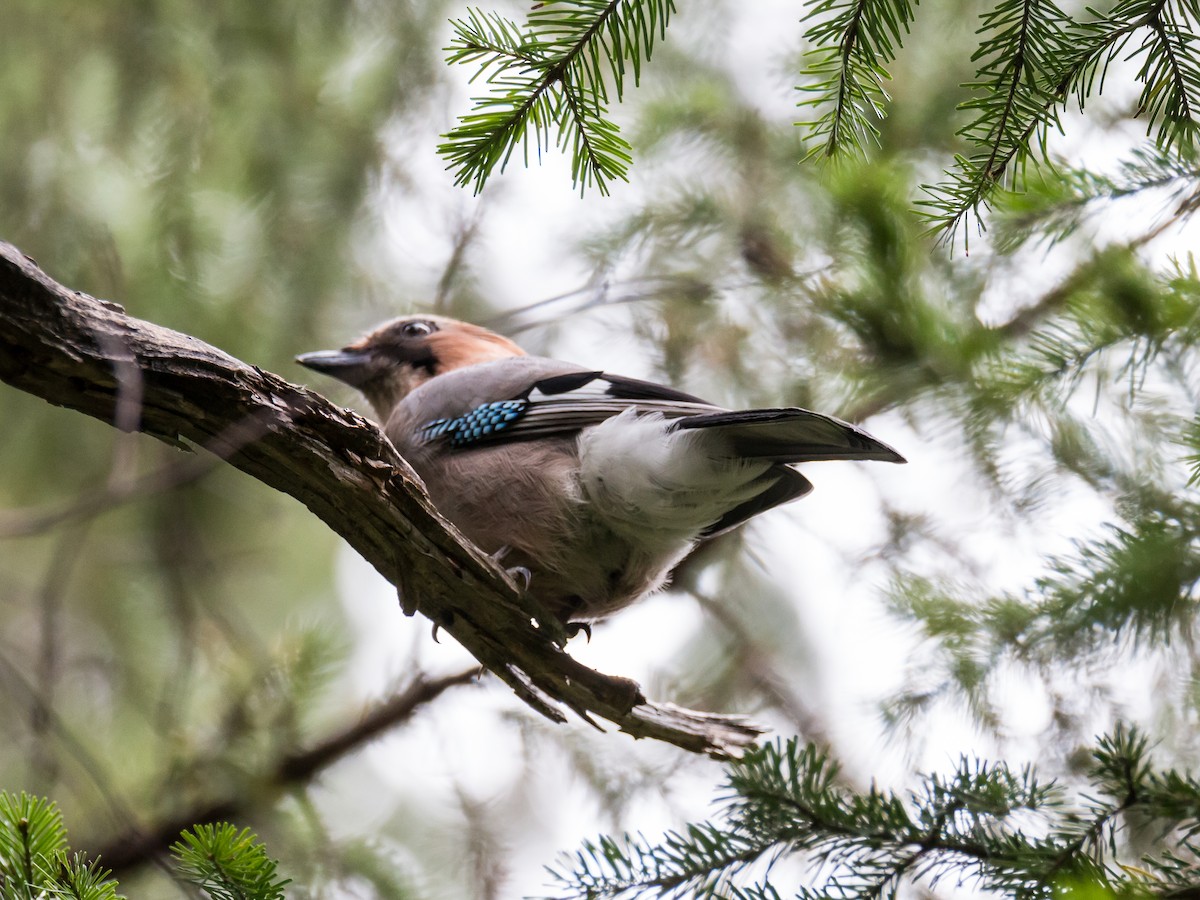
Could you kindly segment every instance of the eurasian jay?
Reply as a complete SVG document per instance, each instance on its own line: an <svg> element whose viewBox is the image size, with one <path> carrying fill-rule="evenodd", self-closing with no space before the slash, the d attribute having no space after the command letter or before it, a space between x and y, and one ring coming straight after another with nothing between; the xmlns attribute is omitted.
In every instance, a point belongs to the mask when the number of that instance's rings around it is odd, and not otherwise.
<svg viewBox="0 0 1200 900"><path fill-rule="evenodd" d="M528 590L565 623L603 617L662 587L672 570L698 542L737 527L752 516L809 493L812 483L790 465L819 460L856 459L904 463L903 456L857 427L829 416L794 408L729 411L668 387L528 354L510 340L478 326L440 316L426 315L392 319L344 349L303 354L296 361L359 389L371 403L395 447L421 476L436 507L478 546L526 576Z"/></svg>

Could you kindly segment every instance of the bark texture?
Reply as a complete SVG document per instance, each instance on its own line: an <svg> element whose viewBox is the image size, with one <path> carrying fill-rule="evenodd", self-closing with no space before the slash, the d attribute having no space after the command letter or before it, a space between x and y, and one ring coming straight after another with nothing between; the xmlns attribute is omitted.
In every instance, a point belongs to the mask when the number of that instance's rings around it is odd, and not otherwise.
<svg viewBox="0 0 1200 900"><path fill-rule="evenodd" d="M522 699L550 719L563 722L568 708L595 726L598 716L637 738L649 737L719 758L737 757L761 732L739 718L698 712L647 700L636 683L582 666L565 651L565 635L558 621L533 606L501 568L459 534L432 506L415 474L375 424L269 372L243 362L191 336L125 315L121 306L60 286L14 246L0 242L0 379L14 387L128 430L141 431L172 443L203 448L260 481L295 498L343 538L399 590L407 611L417 610L452 635L487 668L509 684Z"/></svg>

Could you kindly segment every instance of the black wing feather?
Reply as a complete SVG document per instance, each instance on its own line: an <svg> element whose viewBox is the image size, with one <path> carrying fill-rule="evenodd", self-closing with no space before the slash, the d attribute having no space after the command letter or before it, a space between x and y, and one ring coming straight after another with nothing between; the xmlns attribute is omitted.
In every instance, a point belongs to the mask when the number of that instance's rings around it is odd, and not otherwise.
<svg viewBox="0 0 1200 900"><path fill-rule="evenodd" d="M546 395L556 395L580 389L604 375L602 371L584 371L582 372L572 372L561 375L549 377L536 382L527 390L521 396L526 398L536 390Z"/></svg>
<svg viewBox="0 0 1200 900"><path fill-rule="evenodd" d="M702 429L719 431L737 455L783 463L844 459L865 459L904 463L904 458L892 448L855 426L833 417L797 408L781 408L700 414L680 419L672 425L676 429Z"/></svg>
<svg viewBox="0 0 1200 900"><path fill-rule="evenodd" d="M610 386L607 392L610 396L631 400L647 400L672 401L693 404L699 404L715 408L711 403L698 397L659 384L626 377L602 373L597 373L603 381L607 382Z"/></svg>
<svg viewBox="0 0 1200 900"><path fill-rule="evenodd" d="M717 521L704 530L700 535L701 539L709 539L729 531L739 526L749 519L767 510L806 495L814 489L812 483L800 472L782 465L777 465L772 467L761 477L763 481L775 479L773 484L765 490L727 512Z"/></svg>

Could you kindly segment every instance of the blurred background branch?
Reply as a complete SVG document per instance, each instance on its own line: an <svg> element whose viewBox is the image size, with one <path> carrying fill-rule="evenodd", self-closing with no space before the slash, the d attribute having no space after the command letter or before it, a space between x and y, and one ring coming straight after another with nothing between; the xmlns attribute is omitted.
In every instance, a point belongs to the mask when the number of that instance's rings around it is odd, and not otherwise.
<svg viewBox="0 0 1200 900"><path fill-rule="evenodd" d="M384 733L405 723L423 706L434 701L449 689L476 681L480 670L473 668L455 675L433 678L417 673L410 683L391 697L364 713L358 721L328 736L307 750L289 752L223 795L210 796L190 806L176 810L170 818L143 826L136 826L94 845L94 850L89 854L119 875L166 853L182 831L196 825L230 820L247 821L256 818L257 810L275 794L306 785L320 777L323 771Z"/></svg>

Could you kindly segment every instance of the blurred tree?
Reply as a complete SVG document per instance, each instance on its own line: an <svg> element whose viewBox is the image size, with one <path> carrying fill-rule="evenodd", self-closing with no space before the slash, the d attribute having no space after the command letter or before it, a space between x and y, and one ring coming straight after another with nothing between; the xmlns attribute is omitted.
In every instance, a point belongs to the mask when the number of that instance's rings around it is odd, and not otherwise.
<svg viewBox="0 0 1200 900"><path fill-rule="evenodd" d="M330 317L353 316L381 273L358 259L379 224L377 201L384 184L402 184L407 174L386 140L387 125L428 100L442 66L431 33L445 18L437 3L315 3L292 9L227 4L194 8L166 2L105 6L17 1L6 5L1 47L0 232L83 290L119 299L149 318L196 334L275 369L302 348L318 345L317 326ZM0 782L54 795L92 852L133 828L147 831L222 796L258 793L262 773L316 726L346 718L318 706L348 640L329 598L333 546L321 527L273 492L230 473L207 469L166 490L74 515L76 498L179 464L176 452L6 391L0 402L3 505L52 513L48 521L22 513L4 521L2 680L6 728ZM280 839L290 863L308 854Z"/></svg>
<svg viewBox="0 0 1200 900"><path fill-rule="evenodd" d="M627 645L630 671L653 658L658 689L687 705L747 712L846 761L823 795L836 811L865 793L854 786L927 787L998 841L995 814L962 798L1024 788L1015 762L977 785L970 766L938 783L909 774L946 755L1037 760L1042 784L1057 778L1065 793L1116 784L1094 768L1095 738L1130 720L1157 742L1154 779L1195 758L1199 696L1195 650L1199 445L1195 351L1200 279L1191 258L1168 253L1196 208L1194 3L1120 3L1096 13L1038 3L900 5L828 4L779 11L747 5L544 3L532 26L546 30L542 49L489 14L455 11L452 58L481 63L466 39L473 27L527 71L528 120L490 142L482 119L444 143L478 152L449 175L426 163L462 92L440 65L442 4L306 4L303 10L148 2L129 8L14 0L0 32L0 231L59 278L271 369L391 312L410 289L450 313L497 320L537 350L606 359L730 405L797 403L863 421L911 457L910 470L887 481L818 471L818 493L776 522L709 548L677 578L680 590L620 616L580 657ZM331 678L352 639L331 602L334 546L324 529L279 496L221 469L103 511L74 503L100 486L163 466L172 453L10 391L0 394L0 502L14 509L4 520L0 710L11 738L0 751L0 783L53 794L90 848L240 795L297 896L507 896L536 889L536 864L580 832L644 830L697 818L714 767L617 738L549 728L514 711L502 693L432 704L431 726L376 767L359 755L327 792L310 775L277 793L274 763L342 722L362 697ZM613 191L562 212L501 181L466 212L440 185L480 180L528 135L549 151L570 98L556 84L592 92L566 142L576 178ZM949 226L989 202L991 231L964 258L939 250L911 208L922 184L935 184L933 223ZM1195 851L1122 807L1113 859L1128 864L1174 846L1186 873ZM653 77L611 114L638 153L631 178L599 84L622 96L618 56L638 70L653 45ZM583 19L643 7L645 19L575 53ZM816 101L816 130L793 127L797 50L816 50L801 99ZM524 309L548 258L584 286ZM765 755L761 775L830 771L798 753ZM861 148L868 137L879 147L827 168L796 163L813 151ZM131 895L172 890L157 872L121 879ZM820 865L776 874L833 892ZM1164 894L1176 884L1153 867L1137 889ZM1147 87L1140 101L1112 89L1122 71ZM1153 127L1153 147L1128 139L1142 111ZM1182 807L1163 820L1192 835L1196 811ZM1110 759L1144 759L1135 742L1114 742ZM792 844L819 862L818 831ZM1091 97L1086 121L1066 107L1071 96ZM1088 94L1108 66L1108 98ZM490 113L523 109L513 92ZM884 671L883 659L906 659L907 673ZM884 724L861 707L883 699Z"/></svg>
<svg viewBox="0 0 1200 900"><path fill-rule="evenodd" d="M748 303L740 343L710 318L708 331L726 350L720 370L782 383L763 363L777 357L796 365L795 345L771 353L774 336L803 333L807 377L795 402L871 414L896 409L924 432L958 433L958 451L994 495L982 525L993 535L1017 527L1037 532L1048 507L1062 496L1100 511L1105 533L1086 528L1071 550L1046 557L1044 573L989 597L964 539L946 539L938 524L897 508L891 537L877 551L893 570L893 611L924 630L931 649L884 709L891 726L917 736L940 704L961 704L974 723L1002 740L1012 728L1001 694L1012 679L1038 682L1050 712L1044 731L1059 756L1040 771L1113 801L1037 826L1008 818L1016 809L1040 815L1067 800L1006 768L965 768L943 782L935 778L906 802L891 795L845 796L821 755L765 752L734 768L729 787L733 808L723 821L653 842L607 839L588 845L558 873L565 896L625 896L679 892L775 897L777 883L733 878L751 863L793 853L812 862L813 896L890 896L909 878L930 889L946 878L1019 895L1044 896L1086 883L1111 892L1172 896L1197 889L1197 783L1174 769L1151 775L1144 741L1123 739L1118 723L1129 717L1150 726L1158 740L1194 749L1197 717L1194 645L1200 564L1195 492L1197 274L1194 261L1146 251L1165 234L1179 231L1197 207L1196 135L1200 63L1192 49L1200 11L1193 3L1129 3L1068 14L1051 3L1004 2L983 11L960 135L970 147L943 182L924 186L926 218L944 237L994 203L997 240L984 248L984 265L948 265L931 256L906 208L919 152L886 128L888 72L915 18L912 5L886 2L809 4L803 105L815 108L807 155L864 157L877 140L883 158L824 172L828 219L795 201L807 221L749 223L722 205L730 195L745 203L744 173L760 184L767 166L750 164L754 117L726 129L683 127L731 161L722 184L693 177L687 192L621 223L603 252L606 265L635 249L649 274L703 266L688 250L741 259L733 277L765 290ZM556 79L566 126L576 107L603 114L607 91L593 64L561 62L607 56L615 78L646 20L667 24L659 4L544 4L522 29L497 17L460 22L453 52L501 71L523 64ZM1058 162L1048 136L1069 99L1092 100L1121 67L1143 86L1129 117L1145 119L1153 140L1107 171ZM499 87L451 134L446 156L480 186L504 153L465 155L485 134L514 147L525 133L507 121L527 113L530 87L498 76ZM1163 666L1153 705L1133 712L1100 674L1113 661ZM673 371L706 354L694 302L687 302L679 341L661 341ZM1167 214L1103 238L1097 218L1160 203ZM713 311L733 285L682 277ZM1114 729L1089 769L1074 763L1092 730ZM952 556L948 567L918 561L922 542ZM794 174L752 209L757 212L803 182ZM1016 265L1050 274L1049 259L1061 272L1020 286ZM1158 822L1157 840L1117 826L1146 819ZM669 118L641 148L682 132ZM830 260L817 278L796 279L793 273L817 270L816 247ZM994 295L1015 285L1034 293L997 302ZM541 117L538 146L551 144L551 118ZM570 140L578 173L590 148ZM727 122L733 102L714 104ZM685 98L668 114L681 121ZM803 331L780 324L803 317ZM816 392L841 387L840 399ZM1027 178L1033 160L1048 164Z"/></svg>
<svg viewBox="0 0 1200 900"><path fill-rule="evenodd" d="M69 852L66 829L55 805L43 799L0 792L0 892L7 900L50 895L83 900L117 900L116 885L109 872L84 858L83 854ZM248 829L238 830L229 824L202 826L186 831L172 849L181 880L202 888L208 896L222 900L282 900L287 882L276 877L276 865Z"/></svg>

